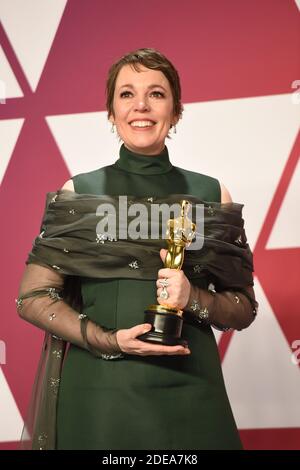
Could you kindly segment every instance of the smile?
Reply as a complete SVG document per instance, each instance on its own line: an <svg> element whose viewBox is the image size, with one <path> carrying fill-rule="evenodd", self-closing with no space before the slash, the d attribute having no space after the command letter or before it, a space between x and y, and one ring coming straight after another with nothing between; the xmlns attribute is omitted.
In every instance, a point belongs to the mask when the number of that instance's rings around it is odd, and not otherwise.
<svg viewBox="0 0 300 470"><path fill-rule="evenodd" d="M146 121L132 121L129 126L140 129L150 128L154 126L155 124L156 123L152 121L148 121L144 120Z"/></svg>

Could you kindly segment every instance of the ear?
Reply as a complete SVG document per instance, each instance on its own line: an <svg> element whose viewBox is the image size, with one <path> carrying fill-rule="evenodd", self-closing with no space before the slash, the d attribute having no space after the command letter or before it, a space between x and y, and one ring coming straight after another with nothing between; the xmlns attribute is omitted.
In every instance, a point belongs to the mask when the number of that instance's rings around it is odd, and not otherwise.
<svg viewBox="0 0 300 470"><path fill-rule="evenodd" d="M172 126L175 126L178 122L180 118L181 117L177 115L173 117L172 122Z"/></svg>
<svg viewBox="0 0 300 470"><path fill-rule="evenodd" d="M111 114L108 119L109 119L109 121L113 124L115 124L115 119L113 115L114 114Z"/></svg>

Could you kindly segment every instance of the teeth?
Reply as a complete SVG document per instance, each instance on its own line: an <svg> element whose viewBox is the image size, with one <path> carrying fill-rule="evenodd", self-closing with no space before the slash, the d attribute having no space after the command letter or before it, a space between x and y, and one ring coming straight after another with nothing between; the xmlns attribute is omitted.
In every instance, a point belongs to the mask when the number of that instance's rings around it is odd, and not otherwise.
<svg viewBox="0 0 300 470"><path fill-rule="evenodd" d="M136 127L146 127L153 126L154 124L153 122L147 121L135 121L131 123L131 126Z"/></svg>

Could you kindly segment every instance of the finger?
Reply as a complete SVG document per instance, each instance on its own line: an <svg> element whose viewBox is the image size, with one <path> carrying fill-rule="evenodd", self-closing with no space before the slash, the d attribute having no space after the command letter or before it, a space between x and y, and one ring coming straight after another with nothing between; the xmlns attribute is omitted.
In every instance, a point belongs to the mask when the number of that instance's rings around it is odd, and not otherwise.
<svg viewBox="0 0 300 470"><path fill-rule="evenodd" d="M138 336L150 331L152 327L153 326L149 323L145 323L143 324L137 325L131 328L130 330L131 336L133 339L137 337Z"/></svg>
<svg viewBox="0 0 300 470"><path fill-rule="evenodd" d="M172 354L184 351L187 349L185 347L179 344L175 346L167 346L159 344L149 343L143 342L142 340L143 344L142 350L145 352L152 354L152 353L165 354Z"/></svg>
<svg viewBox="0 0 300 470"><path fill-rule="evenodd" d="M169 350L159 351L150 351L145 354L150 355L170 355L168 356L175 355L185 355L190 354L190 350L188 348L184 348L182 349Z"/></svg>
<svg viewBox="0 0 300 470"><path fill-rule="evenodd" d="M186 356L190 354L191 352L186 350L185 351L171 352L166 353L156 352L143 353L142 355L145 356L163 356L161 355L174 356L176 355L181 356Z"/></svg>
<svg viewBox="0 0 300 470"><path fill-rule="evenodd" d="M177 269L163 268L158 271L158 277L161 278L169 278L175 276L178 271Z"/></svg>
<svg viewBox="0 0 300 470"><path fill-rule="evenodd" d="M165 262L165 260L167 253L167 249L161 249L160 252L160 256L162 261Z"/></svg>
<svg viewBox="0 0 300 470"><path fill-rule="evenodd" d="M166 299L161 296L162 292L161 290L160 290L157 295L157 300L161 306L162 305L168 307L173 308L173 303L172 296L169 292L169 295L167 299Z"/></svg>
<svg viewBox="0 0 300 470"><path fill-rule="evenodd" d="M181 350L174 353L175 352L169 353L166 354L168 355L188 355L192 352L187 348L184 348L184 350Z"/></svg>
<svg viewBox="0 0 300 470"><path fill-rule="evenodd" d="M140 340L137 338L132 336L132 347L136 349L140 354L147 355L161 355L165 354L168 355L181 354L185 354L188 350L188 354L190 351L187 346L180 345L170 346L151 343ZM129 330L136 336L138 336L151 330L152 326L150 323L144 323L146 324L137 325Z"/></svg>
<svg viewBox="0 0 300 470"><path fill-rule="evenodd" d="M135 350L137 354L143 355L166 355L185 354L190 352L187 344L186 346L180 345L170 346L151 343L142 341L137 338L132 341L131 348Z"/></svg>
<svg viewBox="0 0 300 470"><path fill-rule="evenodd" d="M157 295L159 296L163 290L167 291L168 295L168 298L170 298L170 296L171 296L173 292L173 288L170 286L165 287L165 288L161 286L158 286L157 289Z"/></svg>
<svg viewBox="0 0 300 470"><path fill-rule="evenodd" d="M170 279L166 278L162 279L162 278L158 279L157 278L156 285L159 288L163 287L162 286L161 281L166 280L167 282L167 286L165 286L169 288L170 286Z"/></svg>
<svg viewBox="0 0 300 470"><path fill-rule="evenodd" d="M175 308L175 305L171 295L169 295L168 299L165 299L161 297L161 291L160 291L157 296L157 301L158 301L160 305L165 306L171 308Z"/></svg>

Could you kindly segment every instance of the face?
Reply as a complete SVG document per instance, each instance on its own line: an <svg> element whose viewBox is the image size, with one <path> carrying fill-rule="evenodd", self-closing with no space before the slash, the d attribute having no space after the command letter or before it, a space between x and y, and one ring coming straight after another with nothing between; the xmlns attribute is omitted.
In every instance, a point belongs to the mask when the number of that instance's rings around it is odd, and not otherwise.
<svg viewBox="0 0 300 470"><path fill-rule="evenodd" d="M178 120L173 113L173 98L171 89L168 80L162 72L146 68L139 63L139 72L135 71L130 65L123 66L118 74L115 87L113 104L114 116L110 116L110 121L116 125L117 131L127 148L134 152L149 155L159 154L164 149L165 143L165 139L172 125L176 124Z"/></svg>

